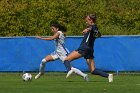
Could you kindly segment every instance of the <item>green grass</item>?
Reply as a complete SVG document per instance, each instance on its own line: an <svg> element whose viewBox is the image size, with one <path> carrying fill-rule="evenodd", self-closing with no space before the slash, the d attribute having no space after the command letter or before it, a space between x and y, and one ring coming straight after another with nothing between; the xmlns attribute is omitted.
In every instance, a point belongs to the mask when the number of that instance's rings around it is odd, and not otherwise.
<svg viewBox="0 0 140 93"><path fill-rule="evenodd" d="M83 78L76 75L72 75L70 78L66 79L65 78L65 73L47 73L43 76L37 80L33 80L35 79L33 78L31 82L24 82L21 77L22 75L22 73L0 73L0 93L140 93L140 77L139 75L135 76L134 75L114 76L114 82L112 83L108 83L108 80L102 77L98 76L94 76L90 74L89 75L89 82L84 81ZM33 77L35 76L36 73L32 73Z"/></svg>

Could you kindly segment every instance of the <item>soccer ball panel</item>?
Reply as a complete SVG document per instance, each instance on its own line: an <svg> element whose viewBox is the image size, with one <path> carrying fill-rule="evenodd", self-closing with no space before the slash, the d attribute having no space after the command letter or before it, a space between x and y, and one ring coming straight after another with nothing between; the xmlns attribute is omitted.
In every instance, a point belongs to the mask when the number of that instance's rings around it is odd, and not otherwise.
<svg viewBox="0 0 140 93"><path fill-rule="evenodd" d="M25 81L30 81L32 79L32 75L29 73L25 73L22 75L22 79Z"/></svg>

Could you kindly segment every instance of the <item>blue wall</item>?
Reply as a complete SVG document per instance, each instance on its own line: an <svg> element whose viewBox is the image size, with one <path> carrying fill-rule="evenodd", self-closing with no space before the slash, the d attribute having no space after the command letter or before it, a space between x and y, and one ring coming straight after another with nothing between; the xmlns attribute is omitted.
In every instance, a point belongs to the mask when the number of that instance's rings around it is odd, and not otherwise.
<svg viewBox="0 0 140 93"><path fill-rule="evenodd" d="M54 51L54 42L52 41L48 41L37 39L34 37L18 37L8 38L4 37L6 38L0 38L0 71L38 71L41 60L47 55ZM101 38L96 39L95 46L95 53L94 51L95 59L95 63L97 68L107 71L140 71L140 36L104 36ZM75 49L77 49L82 39L82 37L68 37L66 40L66 45L68 49L72 52ZM59 59L58 61L51 62L46 65L46 71L66 71L65 67L64 66ZM85 59L81 58L72 62L72 65L82 70L83 71L88 71L88 68Z"/></svg>

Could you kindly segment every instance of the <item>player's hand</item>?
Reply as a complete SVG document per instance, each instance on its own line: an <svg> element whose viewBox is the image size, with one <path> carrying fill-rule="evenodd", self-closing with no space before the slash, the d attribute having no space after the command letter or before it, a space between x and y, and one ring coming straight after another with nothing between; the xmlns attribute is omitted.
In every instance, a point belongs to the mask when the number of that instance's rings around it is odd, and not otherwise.
<svg viewBox="0 0 140 93"><path fill-rule="evenodd" d="M83 33L86 33L90 30L86 28L86 29L83 30Z"/></svg>

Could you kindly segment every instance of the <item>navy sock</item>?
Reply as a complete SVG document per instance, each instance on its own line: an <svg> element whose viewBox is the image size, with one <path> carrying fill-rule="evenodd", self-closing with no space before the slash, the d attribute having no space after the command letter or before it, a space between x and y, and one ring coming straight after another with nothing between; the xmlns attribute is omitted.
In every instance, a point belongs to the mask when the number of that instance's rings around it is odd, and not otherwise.
<svg viewBox="0 0 140 93"><path fill-rule="evenodd" d="M94 72L93 70L92 74L99 75L103 77L109 78L107 77L110 75L98 69L94 69Z"/></svg>
<svg viewBox="0 0 140 93"><path fill-rule="evenodd" d="M65 59L64 64L67 70L67 72L71 70L71 66L69 61L67 59L66 61Z"/></svg>

